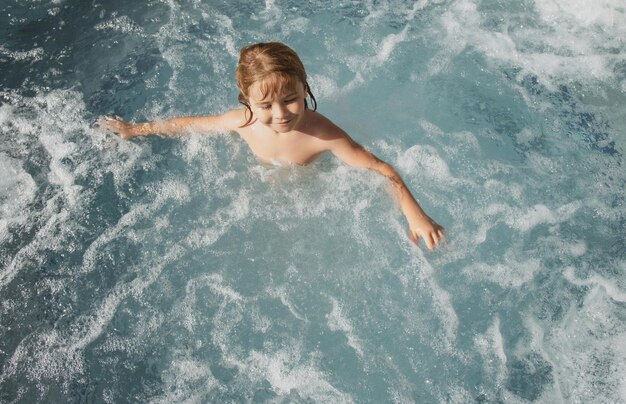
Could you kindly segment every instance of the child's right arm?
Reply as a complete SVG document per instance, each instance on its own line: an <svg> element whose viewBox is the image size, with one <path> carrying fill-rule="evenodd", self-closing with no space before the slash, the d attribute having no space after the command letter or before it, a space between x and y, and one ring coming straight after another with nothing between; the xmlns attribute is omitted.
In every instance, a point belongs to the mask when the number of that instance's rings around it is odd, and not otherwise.
<svg viewBox="0 0 626 404"><path fill-rule="evenodd" d="M242 110L233 110L221 115L211 116L199 116L181 117L162 120L157 120L136 124L127 122L118 117L113 118L108 116L100 117L97 121L97 125L102 128L110 130L119 134L122 139L129 139L133 137L157 134L161 135L172 136L194 133L210 133L231 131L242 125L243 114Z"/></svg>

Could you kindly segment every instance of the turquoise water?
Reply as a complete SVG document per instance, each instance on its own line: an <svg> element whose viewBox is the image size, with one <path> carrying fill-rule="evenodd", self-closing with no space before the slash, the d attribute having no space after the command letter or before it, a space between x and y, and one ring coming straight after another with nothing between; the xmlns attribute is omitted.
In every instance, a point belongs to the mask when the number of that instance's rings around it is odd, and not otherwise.
<svg viewBox="0 0 626 404"><path fill-rule="evenodd" d="M4 1L0 11L0 402L417 402L626 403L626 231L624 151L626 147L626 9L621 1L460 1L264 2L148 1L144 2ZM126 142L90 127L100 114L116 114L130 120L223 112L237 105L233 74L240 46L269 39L286 42L301 54L321 111L400 172L427 212L448 229L447 245L432 253L409 242L405 221L380 178L324 156L310 166L269 168L259 164L237 136L150 137Z"/></svg>

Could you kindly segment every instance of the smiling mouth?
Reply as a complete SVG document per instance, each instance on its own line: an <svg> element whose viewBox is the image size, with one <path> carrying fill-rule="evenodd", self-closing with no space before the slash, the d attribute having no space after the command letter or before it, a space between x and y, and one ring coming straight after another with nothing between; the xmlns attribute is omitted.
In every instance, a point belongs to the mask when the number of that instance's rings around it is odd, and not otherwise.
<svg viewBox="0 0 626 404"><path fill-rule="evenodd" d="M287 120L279 121L275 122L275 124L280 125L285 125L291 122L291 119Z"/></svg>

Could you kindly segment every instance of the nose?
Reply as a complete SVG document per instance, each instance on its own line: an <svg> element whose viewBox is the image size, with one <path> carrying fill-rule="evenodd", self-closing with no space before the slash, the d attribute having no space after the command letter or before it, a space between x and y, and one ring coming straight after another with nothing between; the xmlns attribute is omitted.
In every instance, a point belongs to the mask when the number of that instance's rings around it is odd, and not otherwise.
<svg viewBox="0 0 626 404"><path fill-rule="evenodd" d="M287 116L288 112L286 106L280 103L275 103L272 107L272 113L274 118L277 119L281 119Z"/></svg>

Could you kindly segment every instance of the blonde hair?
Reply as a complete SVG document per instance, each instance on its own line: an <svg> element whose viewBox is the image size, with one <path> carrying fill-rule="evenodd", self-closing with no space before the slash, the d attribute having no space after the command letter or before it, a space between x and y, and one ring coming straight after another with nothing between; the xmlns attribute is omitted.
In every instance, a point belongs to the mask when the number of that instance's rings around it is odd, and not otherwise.
<svg viewBox="0 0 626 404"><path fill-rule="evenodd" d="M311 99L314 112L317 108L317 103L307 82L307 76L303 64L295 51L280 42L271 42L267 43L258 43L241 48L239 61L236 71L237 84L240 91L238 101L246 107L247 122L241 127L249 125L252 120L252 112L248 99L248 92L251 85L256 82L261 82L261 91L264 97L281 92L284 88L293 89L299 81L303 84L308 95ZM305 107L308 108L308 104L305 98Z"/></svg>

